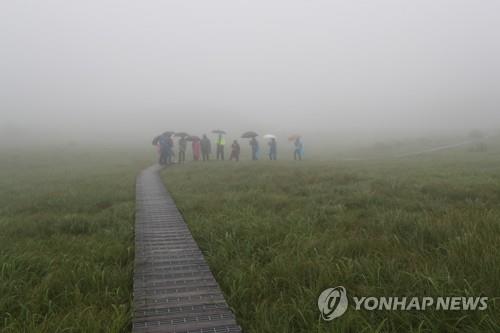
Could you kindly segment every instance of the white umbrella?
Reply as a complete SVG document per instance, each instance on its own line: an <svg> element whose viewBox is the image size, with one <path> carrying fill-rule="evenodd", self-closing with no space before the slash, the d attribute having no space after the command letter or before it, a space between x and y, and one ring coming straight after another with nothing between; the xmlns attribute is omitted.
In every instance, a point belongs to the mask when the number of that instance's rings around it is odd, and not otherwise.
<svg viewBox="0 0 500 333"><path fill-rule="evenodd" d="M267 134L263 136L263 138L268 139L276 139L276 136L272 134Z"/></svg>

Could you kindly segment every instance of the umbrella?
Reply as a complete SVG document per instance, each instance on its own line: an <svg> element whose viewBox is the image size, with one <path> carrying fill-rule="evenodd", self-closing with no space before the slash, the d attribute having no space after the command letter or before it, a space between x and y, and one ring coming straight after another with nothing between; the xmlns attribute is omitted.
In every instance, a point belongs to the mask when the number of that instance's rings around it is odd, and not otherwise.
<svg viewBox="0 0 500 333"><path fill-rule="evenodd" d="M289 142L290 141L293 141L301 137L301 135L299 134L294 134L288 137Z"/></svg>
<svg viewBox="0 0 500 333"><path fill-rule="evenodd" d="M154 137L154 138L152 142L152 145L157 145L159 141L160 137L161 136L158 136Z"/></svg>
<svg viewBox="0 0 500 333"><path fill-rule="evenodd" d="M190 136L188 133L184 132L178 132L177 134L176 132L174 136L177 137L186 137Z"/></svg>
<svg viewBox="0 0 500 333"><path fill-rule="evenodd" d="M218 129L219 130L213 130L212 133L221 134L226 134L226 132L222 130Z"/></svg>
<svg viewBox="0 0 500 333"><path fill-rule="evenodd" d="M185 139L188 141L200 141L201 139L197 136L189 136Z"/></svg>
<svg viewBox="0 0 500 333"><path fill-rule="evenodd" d="M253 138L259 135L255 132L251 131L248 131L246 132L240 137L245 138Z"/></svg>
<svg viewBox="0 0 500 333"><path fill-rule="evenodd" d="M263 138L268 139L276 139L276 136L272 134L267 134L263 136Z"/></svg>

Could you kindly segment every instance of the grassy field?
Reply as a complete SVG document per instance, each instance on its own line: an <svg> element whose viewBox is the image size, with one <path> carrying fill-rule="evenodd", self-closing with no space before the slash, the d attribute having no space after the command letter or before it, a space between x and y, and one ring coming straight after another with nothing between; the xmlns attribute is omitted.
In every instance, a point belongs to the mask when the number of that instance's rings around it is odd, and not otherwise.
<svg viewBox="0 0 500 333"><path fill-rule="evenodd" d="M374 161L259 161L191 163L166 169L163 176L209 262L245 332L500 332L500 207L500 151L490 148L486 153L469 152L466 148L403 159ZM7 150L0 153L0 317L0 332L128 332L130 328L133 256L134 186L137 172L154 161L154 150L52 147L35 151ZM351 308L342 317L330 322L321 322L316 304L318 295L324 288L345 285L350 296L486 296L490 298L488 311L473 312L451 311L355 311Z"/></svg>
<svg viewBox="0 0 500 333"><path fill-rule="evenodd" d="M96 149L71 149L63 147L28 151L19 150L1 151L0 167L0 332L125 332L129 330L134 250L133 245L133 231L135 195L135 177L138 171L152 162L144 153Z"/></svg>
<svg viewBox="0 0 500 333"><path fill-rule="evenodd" d="M478 154L461 148L454 150L403 159L375 161L336 161L324 162L262 161L190 163L164 170L163 177L204 253L240 323L246 332L500 332L500 155L498 149ZM346 286L349 296L489 296L488 311L356 311L352 308L332 322L321 322L316 300L324 288L338 286Z"/></svg>

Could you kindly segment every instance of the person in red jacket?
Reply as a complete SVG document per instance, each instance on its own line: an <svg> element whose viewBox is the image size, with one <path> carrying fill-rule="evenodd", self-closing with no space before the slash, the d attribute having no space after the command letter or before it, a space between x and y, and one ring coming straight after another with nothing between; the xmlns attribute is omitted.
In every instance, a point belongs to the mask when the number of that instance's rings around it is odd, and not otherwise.
<svg viewBox="0 0 500 333"><path fill-rule="evenodd" d="M192 145L193 158L196 162L197 161L200 159L201 153L201 144L199 139L197 138L195 138L194 140L193 138Z"/></svg>

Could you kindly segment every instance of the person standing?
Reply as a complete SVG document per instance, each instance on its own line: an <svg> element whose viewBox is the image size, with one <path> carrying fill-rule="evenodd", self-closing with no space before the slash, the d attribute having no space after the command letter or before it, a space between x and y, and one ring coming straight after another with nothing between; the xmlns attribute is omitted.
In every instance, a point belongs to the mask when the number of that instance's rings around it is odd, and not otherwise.
<svg viewBox="0 0 500 333"><path fill-rule="evenodd" d="M269 149L270 147L269 154L269 159L272 160L276 160L277 158L277 143L275 138L271 138L270 142L269 143Z"/></svg>
<svg viewBox="0 0 500 333"><path fill-rule="evenodd" d="M168 145L168 140L167 136L163 134L163 135L160 136L158 141L159 147L160 156L159 160L159 164L162 165L166 165L168 161L169 150Z"/></svg>
<svg viewBox="0 0 500 333"><path fill-rule="evenodd" d="M224 160L224 152L225 140L222 134L220 133L219 132L218 138L216 142L216 156L217 160L222 159L220 160Z"/></svg>
<svg viewBox="0 0 500 333"><path fill-rule="evenodd" d="M204 161L208 161L209 160L209 156L211 152L211 143L206 134L204 134L202 139L201 140L201 147L202 157Z"/></svg>
<svg viewBox="0 0 500 333"><path fill-rule="evenodd" d="M185 154L187 146L187 142L186 137L185 138L184 136L179 139L179 145L178 162L180 163L184 163L185 161Z"/></svg>
<svg viewBox="0 0 500 333"><path fill-rule="evenodd" d="M234 160L239 161L240 151L240 146L236 139L234 140L231 147L231 151L230 160L236 159Z"/></svg>
<svg viewBox="0 0 500 333"><path fill-rule="evenodd" d="M173 163L174 151L174 142L171 136L168 136L167 139L167 152L168 150L167 159L167 164L171 164Z"/></svg>
<svg viewBox="0 0 500 333"><path fill-rule="evenodd" d="M297 137L294 143L295 148L294 153L294 159L297 160L302 160L303 152L303 144L300 137Z"/></svg>
<svg viewBox="0 0 500 333"><path fill-rule="evenodd" d="M201 145L200 140L197 136L194 140L193 138L192 144L193 160L197 161L200 160L201 152Z"/></svg>
<svg viewBox="0 0 500 333"><path fill-rule="evenodd" d="M252 138L249 143L251 147L252 153L252 160L258 160L258 156L259 146L258 142L255 137L252 137Z"/></svg>

